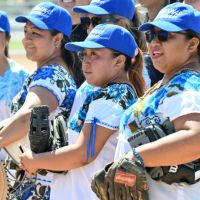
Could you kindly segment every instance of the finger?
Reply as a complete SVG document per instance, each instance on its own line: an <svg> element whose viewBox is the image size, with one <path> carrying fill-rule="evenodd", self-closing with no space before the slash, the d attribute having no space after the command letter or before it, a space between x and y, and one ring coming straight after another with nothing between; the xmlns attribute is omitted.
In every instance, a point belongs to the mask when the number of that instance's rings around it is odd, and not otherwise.
<svg viewBox="0 0 200 200"><path fill-rule="evenodd" d="M25 168L21 162L18 166L20 166L18 167L22 169L25 170Z"/></svg>
<svg viewBox="0 0 200 200"><path fill-rule="evenodd" d="M36 174L36 173L28 171L26 168L25 171L29 176L35 176Z"/></svg>

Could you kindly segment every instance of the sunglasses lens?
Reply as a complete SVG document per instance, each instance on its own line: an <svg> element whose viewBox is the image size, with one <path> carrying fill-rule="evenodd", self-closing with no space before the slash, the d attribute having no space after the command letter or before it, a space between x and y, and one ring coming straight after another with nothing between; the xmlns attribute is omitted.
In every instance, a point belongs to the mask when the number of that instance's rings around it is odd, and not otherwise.
<svg viewBox="0 0 200 200"><path fill-rule="evenodd" d="M100 25L101 18L99 17L92 17L91 20L92 26L94 27L98 25L99 23Z"/></svg>
<svg viewBox="0 0 200 200"><path fill-rule="evenodd" d="M157 37L159 41L163 42L167 41L169 33L166 31L161 31L157 32Z"/></svg>
<svg viewBox="0 0 200 200"><path fill-rule="evenodd" d="M79 61L83 61L84 56L83 52L78 52L78 58L81 60Z"/></svg>
<svg viewBox="0 0 200 200"><path fill-rule="evenodd" d="M91 21L89 17L81 17L80 19L82 27L86 29L89 28L89 27L91 23Z"/></svg>
<svg viewBox="0 0 200 200"><path fill-rule="evenodd" d="M151 42L154 38L155 37L155 33L151 31L149 31L145 33L146 39L147 42L150 43L151 43Z"/></svg>
<svg viewBox="0 0 200 200"><path fill-rule="evenodd" d="M167 41L169 33L166 31L162 31L162 30L157 32L149 31L145 33L146 39L147 42L150 43L151 43L154 38L157 37L157 38L160 42L164 42Z"/></svg>

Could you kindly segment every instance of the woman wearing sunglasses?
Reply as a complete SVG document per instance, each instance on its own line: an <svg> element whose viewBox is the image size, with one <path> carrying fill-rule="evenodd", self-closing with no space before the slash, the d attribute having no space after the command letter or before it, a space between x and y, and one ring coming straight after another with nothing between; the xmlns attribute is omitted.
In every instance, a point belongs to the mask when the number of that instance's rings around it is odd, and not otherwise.
<svg viewBox="0 0 200 200"><path fill-rule="evenodd" d="M152 21L154 21L153 20L161 9L166 6L166 5L171 4L175 2L182 2L182 0L158 0L160 1L154 0L138 0L138 3L143 7L147 9L147 11L145 17L145 22ZM149 76L151 80L151 86L152 86L156 83L163 78L163 73L162 73L155 69L155 67L154 67L151 59L149 55L150 54L145 54L144 59L145 59L146 67L148 71Z"/></svg>
<svg viewBox="0 0 200 200"><path fill-rule="evenodd" d="M183 200L199 199L200 195L200 166L200 150L199 146L200 140L200 97L199 93L200 87L200 25L200 13L193 9L192 6L181 3L174 3L163 8L153 22L144 23L140 28L141 31L146 31L146 37L151 58L156 69L165 74L163 79L156 84L145 93L145 95L129 108L123 115L120 126L120 134L115 156L116 160L126 153L128 158L137 160L146 166L150 200L155 200L159 199L166 200ZM159 139L149 140L153 142L148 143L142 140L137 142L142 145L138 146L131 138L134 138L138 131L145 130L151 126L160 126L164 131L166 136ZM174 131L169 131L170 125L174 127ZM146 137L150 138L146 133Z"/></svg>
<svg viewBox="0 0 200 200"><path fill-rule="evenodd" d="M72 118L68 124L68 131L69 145L56 151L36 155L28 152L22 155L21 160L24 167L30 172L35 173L38 169L43 168L49 170L69 170L67 174L60 174L54 175L54 178L51 193L51 199L56 199L63 200L67 199L80 200L97 199L90 187L93 174L114 159L115 150L117 139L119 122L122 114L127 108L135 102L136 96L135 88L139 89L143 88L144 82L136 77L141 76L141 69L143 65L141 52L138 48L133 36L125 29L116 25L101 24L94 28L83 42L73 42L65 44L67 49L73 51L78 51L82 52L83 60L82 69L88 83L100 88L95 91L93 90L88 93L86 98L80 109Z"/></svg>

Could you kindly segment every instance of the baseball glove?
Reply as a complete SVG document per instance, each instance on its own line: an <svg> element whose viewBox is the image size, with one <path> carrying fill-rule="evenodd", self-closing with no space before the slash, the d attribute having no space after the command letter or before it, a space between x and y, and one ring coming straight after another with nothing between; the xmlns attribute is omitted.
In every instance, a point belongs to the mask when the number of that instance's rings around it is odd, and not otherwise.
<svg viewBox="0 0 200 200"><path fill-rule="evenodd" d="M8 193L9 187L8 180L4 165L2 161L0 161L0 200L4 200L8 199Z"/></svg>
<svg viewBox="0 0 200 200"><path fill-rule="evenodd" d="M67 135L66 121L64 117L65 116L60 115L55 118L54 119L54 120L50 122L49 119L49 110L48 106L44 105L40 106L37 106L33 108L31 113L30 120L29 138L30 142L30 146L31 150L35 153L39 153L51 151L67 145L68 141L67 140ZM44 175L47 173L46 170L40 170L40 174ZM59 173L61 172L56 172Z"/></svg>
<svg viewBox="0 0 200 200"><path fill-rule="evenodd" d="M31 113L30 122L29 137L31 150L35 153L40 153L54 150L66 145L67 145L67 141L66 132L67 131L66 124L64 117L61 115L57 116L54 120L50 122L49 119L49 110L48 106L43 105L41 106L37 106L33 108Z"/></svg>
<svg viewBox="0 0 200 200"><path fill-rule="evenodd" d="M95 174L92 181L91 186L92 190L95 192L99 199L104 200L148 200L148 185L146 179L145 170L139 162L131 160L125 157L119 160L119 161L109 164L103 169Z"/></svg>

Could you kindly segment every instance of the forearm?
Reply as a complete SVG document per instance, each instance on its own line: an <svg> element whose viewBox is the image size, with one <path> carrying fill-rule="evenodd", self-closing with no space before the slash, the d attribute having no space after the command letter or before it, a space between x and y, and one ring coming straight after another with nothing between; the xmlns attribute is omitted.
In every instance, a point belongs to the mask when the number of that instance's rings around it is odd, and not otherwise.
<svg viewBox="0 0 200 200"><path fill-rule="evenodd" d="M185 163L190 162L199 158L200 158L200 150L199 146L200 138L200 134L197 135L197 134L191 131L187 131L183 130L184 131L179 131L177 132L154 142L146 144L136 148L136 150L142 158L144 160L145 166L149 167L164 166L168 166L177 165Z"/></svg>
<svg viewBox="0 0 200 200"><path fill-rule="evenodd" d="M22 138L27 134L29 125L30 112L28 110L27 112L23 113L16 114L16 115L10 118L3 123L3 127L0 131L0 148L4 147Z"/></svg>
<svg viewBox="0 0 200 200"><path fill-rule="evenodd" d="M68 170L81 167L89 162L91 162L91 160L87 161L86 158L86 151L82 150L75 145L68 145L70 146L63 147L54 151L50 152L43 153L39 154L34 154L34 156L32 162L33 167L37 169L44 169L57 171Z"/></svg>

